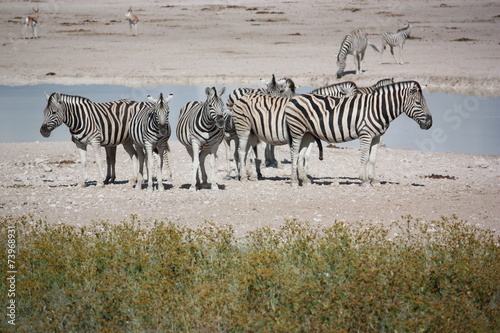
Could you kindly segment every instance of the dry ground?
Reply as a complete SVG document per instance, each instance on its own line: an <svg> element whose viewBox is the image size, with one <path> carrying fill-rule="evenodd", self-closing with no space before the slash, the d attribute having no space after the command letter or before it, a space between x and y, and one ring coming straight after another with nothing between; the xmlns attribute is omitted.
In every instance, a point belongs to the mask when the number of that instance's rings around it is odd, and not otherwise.
<svg viewBox="0 0 500 333"><path fill-rule="evenodd" d="M0 84L19 85L49 83L76 84L117 84L137 87L168 84L256 86L259 78L275 73L279 77L292 77L298 85L316 87L335 82L335 57L343 37L354 28L363 28L368 32L371 43L380 48L380 37L383 32L396 30L410 21L413 25L412 39L405 44L405 65L396 65L387 50L382 59L371 47L367 50L362 75L352 75L353 61L349 57L345 80L353 80L361 85L371 84L382 78L393 77L397 80L415 80L428 85L430 90L494 96L500 96L499 67L500 3L492 1L423 1L404 2L392 0L346 2L340 1L294 1L278 2L252 1L171 1L167 3L136 1L132 4L140 20L138 36L130 36L124 15L131 3L91 1L82 2L26 1L0 1ZM357 186L356 172L359 160L358 149L327 150L325 161L313 160L311 172L316 184L303 188L291 188L288 182L289 163L281 170L267 168L264 181L243 183L233 180L223 180L224 159L219 159L219 191L204 190L193 193L184 188L189 181L190 164L187 153L178 143L172 143L173 182L165 182L166 191L152 194L131 189L128 183L129 166L121 147L118 163L119 183L102 188L73 186L79 181L78 155L72 142L0 144L0 211L3 216L29 214L52 221L83 225L93 220L120 221L135 213L142 220L161 219L195 227L205 220L233 224L239 235L260 226L278 226L286 219L295 218L326 226L336 220L389 222L408 214L427 220L455 214L472 223L494 229L500 226L499 157L384 149L379 154L378 173L383 183L380 187L364 188ZM34 6L40 8L39 39L23 38L21 22ZM95 164L90 164L90 176L96 178ZM283 147L281 156L289 159L287 149Z"/></svg>

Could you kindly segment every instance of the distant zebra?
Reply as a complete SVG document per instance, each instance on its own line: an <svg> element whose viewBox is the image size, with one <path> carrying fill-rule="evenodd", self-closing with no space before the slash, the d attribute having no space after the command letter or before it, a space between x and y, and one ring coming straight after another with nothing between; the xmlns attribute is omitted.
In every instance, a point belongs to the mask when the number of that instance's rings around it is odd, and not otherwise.
<svg viewBox="0 0 500 333"><path fill-rule="evenodd" d="M154 157L153 156L153 150L157 149L159 164L156 166L158 190L160 191L164 190L162 179L162 173L164 158L164 154L169 151L168 141L171 134L171 130L169 122L169 111L168 102L174 97L171 93L165 100L162 93L159 98L151 107L145 108L135 113L132 117L130 123L130 134L133 140L138 155L139 165L139 171L136 188L140 189L143 181L144 149L146 152L146 157L148 176L148 191L153 191L153 182L152 178ZM166 163L169 174L169 178L171 178L171 172L167 154Z"/></svg>
<svg viewBox="0 0 500 333"><path fill-rule="evenodd" d="M239 170L240 180L244 181L248 179L246 163L248 153L252 143L261 141L274 146L287 144L289 139L288 132L285 122L285 116L284 111L286 105L290 99L289 97L277 97L256 93L245 95L234 104L233 109L233 119L239 142L239 147L238 151L240 164ZM259 178L260 170L260 161L256 161L257 175ZM322 159L322 146L319 142L320 153ZM250 175L250 179L253 179L253 175Z"/></svg>
<svg viewBox="0 0 500 333"><path fill-rule="evenodd" d="M377 88L394 83L394 79L392 78L385 78L387 79L382 79L380 80L375 84L371 86L365 87L358 87L358 93L365 94L371 93L375 91Z"/></svg>
<svg viewBox="0 0 500 333"><path fill-rule="evenodd" d="M337 56L337 63L338 69L337 74L337 78L341 78L346 67L346 59L349 54L353 55L356 67L356 74L362 74L361 65L362 60L363 62L364 55L368 42L368 38L366 33L362 30L358 29L359 30L354 30L346 36L341 44L339 52Z"/></svg>
<svg viewBox="0 0 500 333"><path fill-rule="evenodd" d="M208 185L205 167L205 157L210 154L211 175L210 180L212 190L217 190L216 177L216 155L219 145L224 137L224 133L225 121L223 112L224 104L221 98L225 90L223 87L218 93L215 88L207 87L205 91L207 98L205 102L192 101L186 104L181 109L178 123L176 131L178 139L186 148L192 159L193 164L191 185L190 190L194 190L198 189L199 180L198 175L198 168L201 172L203 182L201 186Z"/></svg>
<svg viewBox="0 0 500 333"><path fill-rule="evenodd" d="M68 95L56 92L47 97L48 102L44 112L44 119L40 131L43 137L49 137L52 131L63 123L67 125L72 136L72 140L76 145L80 152L83 175L81 185L85 187L87 179L87 145L91 145L93 149L100 176L97 181L97 186L102 186L104 177L102 168L100 146L106 147L107 156L114 158L112 151L116 155L116 146L122 144L132 160L133 174L130 184L135 184L135 179L137 175L136 154L129 132L129 121L134 113L146 107L151 107L151 103L136 102L131 100L121 100L104 103L96 103L83 97ZM111 176L109 173L110 169L108 164L108 174L106 178L106 183Z"/></svg>
<svg viewBox="0 0 500 333"><path fill-rule="evenodd" d="M315 89L310 92L312 94L326 95L334 97L347 97L355 95L358 93L358 88L354 82L350 81L342 82L330 85Z"/></svg>
<svg viewBox="0 0 500 333"><path fill-rule="evenodd" d="M355 96L341 99L324 96L307 94L294 97L290 100L285 111L286 115L286 121L290 129L292 169L291 178L291 184L296 186L300 180L305 184L310 182L300 160L302 154L313 138L333 143L345 142L360 139L361 160L360 171L360 178L363 185L370 185L370 182L374 183L376 155L377 148L380 137L387 129L391 121L404 112L419 124L422 129L429 129L432 125L432 117L428 109L420 85L414 81L407 81L384 86L377 89L371 94L359 94Z"/></svg>
<svg viewBox="0 0 500 333"><path fill-rule="evenodd" d="M400 59L399 64L404 64L403 55L403 47L405 43L406 39L410 38L411 30L411 24L407 24L407 26L399 30L395 33L391 33L387 32L382 35L381 59L387 45L389 45L391 54L392 54L396 63L398 62L394 53L392 49L396 46L400 47L399 48L400 54Z"/></svg>

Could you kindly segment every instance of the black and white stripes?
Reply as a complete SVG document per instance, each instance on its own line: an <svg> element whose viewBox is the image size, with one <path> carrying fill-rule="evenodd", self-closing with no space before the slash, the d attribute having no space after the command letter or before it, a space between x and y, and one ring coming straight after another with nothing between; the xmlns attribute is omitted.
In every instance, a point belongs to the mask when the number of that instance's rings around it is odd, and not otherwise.
<svg viewBox="0 0 500 333"><path fill-rule="evenodd" d="M356 74L360 74L362 72L361 67L361 63L363 60L365 51L368 44L368 38L366 33L362 29L354 30L345 37L341 44L340 49L337 55L337 63L338 69L337 74L337 78L341 78L346 67L346 61L347 55L353 55L354 57L356 68Z"/></svg>
<svg viewBox="0 0 500 333"><path fill-rule="evenodd" d="M332 143L345 142L360 138L361 157L360 180L368 184L374 180L374 168L376 157L376 152L380 137L387 129L391 121L398 117L401 113L405 113L419 124L422 129L429 129L432 124L432 119L420 86L416 81L407 81L384 86L377 89L371 94L359 94L352 97L339 99L326 96L307 94L297 96L291 99L286 108L286 121L290 131L292 166L291 180L293 185L298 185L298 178L305 183L309 182L301 161L298 161L299 156L314 138Z"/></svg>
<svg viewBox="0 0 500 333"><path fill-rule="evenodd" d="M382 35L381 59L387 45L390 47L390 51L393 56L396 63L398 63L398 61L395 56L393 48L397 46L399 47L400 54L400 58L399 63L404 64L403 55L403 47L405 43L406 39L410 38L411 30L411 24L407 24L404 28L400 29L395 33L391 33L387 32Z"/></svg>
<svg viewBox="0 0 500 333"><path fill-rule="evenodd" d="M224 104L221 98L225 90L223 87L218 93L215 88L207 87L205 91L207 98L205 102L199 102L197 101L189 102L182 107L180 114L176 132L179 140L186 148L192 159L193 163L191 185L190 190L196 190L199 184L198 171L199 167L202 175L202 186L208 185L207 176L204 163L206 156L210 154L211 175L210 179L212 191L218 189L215 179L216 164L215 166L217 149L224 136L225 120L223 111Z"/></svg>
<svg viewBox="0 0 500 333"><path fill-rule="evenodd" d="M82 186L84 186L87 179L86 154L87 145L91 145L94 151L99 171L100 177L97 181L98 185L104 185L101 161L100 147L105 146L109 158L109 151L113 152L113 147L122 144L133 161L133 175L130 182L135 183L136 171L136 153L129 132L129 121L134 113L151 105L150 103L136 102L129 100L121 100L104 103L96 103L86 98L77 96L67 95L56 92L47 97L48 102L44 112L44 119L40 131L44 137L50 136L51 131L63 123L67 125L72 136L72 140L77 146L80 152L83 172ZM109 165L106 181L115 176L109 175Z"/></svg>
<svg viewBox="0 0 500 333"><path fill-rule="evenodd" d="M162 172L164 160L164 155L169 151L168 142L171 135L171 130L169 122L169 111L168 102L174 97L171 93L165 100L162 93L152 106L140 110L133 115L130 122L130 134L134 142L139 161L139 171L136 189L140 189L142 184L143 177L144 149L146 152L146 159L148 174L148 191L153 191L153 182L152 178L154 157L153 159L153 149L157 150L159 165L156 166L157 176L158 190L163 190L162 177ZM167 154L166 163L170 179L171 173Z"/></svg>

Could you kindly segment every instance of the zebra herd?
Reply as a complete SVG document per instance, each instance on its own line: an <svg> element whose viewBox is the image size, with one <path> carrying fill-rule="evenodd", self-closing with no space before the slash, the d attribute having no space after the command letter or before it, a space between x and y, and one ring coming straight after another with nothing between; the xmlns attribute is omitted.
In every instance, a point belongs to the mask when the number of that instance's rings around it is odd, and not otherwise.
<svg viewBox="0 0 500 333"><path fill-rule="evenodd" d="M347 34L341 44L340 49L337 55L337 63L338 69L337 74L337 78L341 78L346 67L346 61L347 55L353 55L356 69L356 74L360 74L362 71L361 66L368 43L368 37L367 33L360 29L357 29ZM411 31L411 24L408 23L405 27L400 29L395 33L391 33L387 32L382 35L382 46L380 51L373 45L374 49L380 52L380 59L388 45L396 63L404 64L403 57L403 47L406 40L410 37ZM397 60L393 49L397 46L399 47L400 55L399 61Z"/></svg>
<svg viewBox="0 0 500 333"><path fill-rule="evenodd" d="M415 81L395 82L391 79L384 79L369 87L359 87L353 82L343 82L314 90L307 94L296 94L294 82L288 78L277 80L273 76L265 89L238 88L231 93L226 104L222 99L224 88L218 91L213 87L206 87L206 102L194 101L186 103L181 109L176 132L178 139L186 148L192 160L191 191L208 186L213 190L218 189L215 172L216 153L221 142L236 141L234 156L237 163L239 179L243 181L253 178L249 160L249 152L254 151L257 175L261 174L258 165L266 160L262 152L265 145L290 145L292 164L291 185L308 184L310 180L307 174L310 154L316 141L322 158L322 141L337 143L360 139L361 152L360 179L364 185L377 184L374 175L377 147L381 137L389 127L390 122L403 113L416 121L423 130L432 127L432 119L419 83ZM115 180L114 166L117 146L122 144L130 157L133 172L129 182L140 190L144 177L144 161L148 172L147 190L153 191L153 171L156 162L158 190L164 190L162 175L164 157L170 180L171 174L168 158L168 141L171 135L168 102L174 97L171 93L166 99L161 93L158 99L145 102L122 100L105 103L95 103L84 97L67 95L56 92L47 97L47 105L44 111L44 119L39 132L47 138L53 130L63 123L68 126L74 142L80 151L83 176L81 186L87 181L86 150L88 145L92 145L100 175L97 184L102 185ZM105 147L108 167L106 177L102 174L100 146ZM205 158L209 156L211 171L209 180L205 167Z"/></svg>

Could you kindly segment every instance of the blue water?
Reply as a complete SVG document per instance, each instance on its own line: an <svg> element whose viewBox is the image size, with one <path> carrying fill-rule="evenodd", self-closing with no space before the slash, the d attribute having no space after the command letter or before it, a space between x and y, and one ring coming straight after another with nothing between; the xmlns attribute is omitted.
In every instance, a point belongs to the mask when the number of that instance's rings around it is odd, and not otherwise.
<svg viewBox="0 0 500 333"><path fill-rule="evenodd" d="M389 147L406 148L425 151L447 152L500 155L500 98L496 98L439 93L425 93L428 106L433 116L433 127L427 131L421 130L413 120L403 115L394 121L383 138L384 143ZM96 102L105 102L125 98L129 98L139 101L147 101L147 94L157 98L161 91L165 94L173 92L174 98L169 102L170 112L170 121L172 128L176 127L180 109L186 102L194 100L205 100L205 86L155 86L136 88L113 85L78 85L74 86L56 85L37 85L12 87L0 86L0 142L70 141L69 131L64 124L52 132L50 138L43 138L39 131L43 118L43 111L46 105L45 93L50 94L55 91L86 97ZM309 87L300 87L297 93L307 93L313 89ZM352 147L359 147L359 140L342 145ZM225 100L235 86L226 86ZM175 134L172 139L176 141Z"/></svg>

